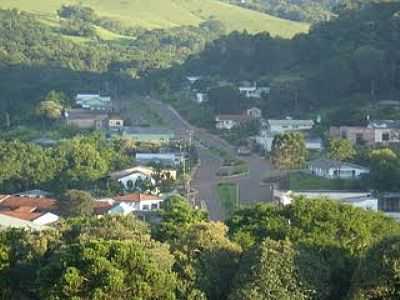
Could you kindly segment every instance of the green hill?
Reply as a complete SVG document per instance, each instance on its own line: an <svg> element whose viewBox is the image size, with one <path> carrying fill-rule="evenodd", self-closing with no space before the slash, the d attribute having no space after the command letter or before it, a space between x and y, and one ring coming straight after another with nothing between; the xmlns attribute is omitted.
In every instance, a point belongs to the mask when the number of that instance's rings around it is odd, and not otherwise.
<svg viewBox="0 0 400 300"><path fill-rule="evenodd" d="M165 28L186 25L197 25L210 18L214 18L224 23L226 27L229 31L237 30L241 31L246 30L253 33L263 31L269 31L273 36L291 37L297 33L308 31L309 26L304 23L295 22L282 19L254 11L223 3L216 0L125 0L118 1L110 0L24 0L2 0L0 3L0 8L15 8L37 14L46 19L55 18L57 9L64 4L79 4L92 7L101 16L109 17L119 21L128 26L141 26L149 29L158 28Z"/></svg>

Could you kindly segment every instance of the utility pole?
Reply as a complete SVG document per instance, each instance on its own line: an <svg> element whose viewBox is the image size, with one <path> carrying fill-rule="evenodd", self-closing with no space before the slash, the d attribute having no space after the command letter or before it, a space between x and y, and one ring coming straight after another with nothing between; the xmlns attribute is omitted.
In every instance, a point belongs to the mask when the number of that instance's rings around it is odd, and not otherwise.
<svg viewBox="0 0 400 300"><path fill-rule="evenodd" d="M236 204L238 209L240 209L240 186L238 182L236 185Z"/></svg>

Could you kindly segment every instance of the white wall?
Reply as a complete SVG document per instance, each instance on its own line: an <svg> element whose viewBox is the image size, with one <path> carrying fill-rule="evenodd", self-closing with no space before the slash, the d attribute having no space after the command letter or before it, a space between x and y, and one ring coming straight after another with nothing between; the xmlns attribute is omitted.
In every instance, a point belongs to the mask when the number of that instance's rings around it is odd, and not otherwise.
<svg viewBox="0 0 400 300"><path fill-rule="evenodd" d="M45 214L36 219L31 222L38 225L45 225L54 223L58 221L59 219L60 218L56 215L52 213L45 213Z"/></svg>
<svg viewBox="0 0 400 300"><path fill-rule="evenodd" d="M131 181L132 183L132 187L134 187L136 182L139 178L144 181L145 180L148 178L150 178L153 184L155 184L155 180L152 178L140 173L134 173L119 179L118 182L120 182L126 189L130 189L129 188L128 182Z"/></svg>

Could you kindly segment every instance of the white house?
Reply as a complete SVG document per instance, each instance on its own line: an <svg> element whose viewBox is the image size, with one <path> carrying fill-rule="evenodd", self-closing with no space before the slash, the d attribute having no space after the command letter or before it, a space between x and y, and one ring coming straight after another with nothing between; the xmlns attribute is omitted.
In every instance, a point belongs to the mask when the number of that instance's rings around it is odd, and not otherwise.
<svg viewBox="0 0 400 300"><path fill-rule="evenodd" d="M110 176L112 179L116 180L122 184L126 190L134 187L138 179L143 181L147 179L151 181L154 186L157 183L153 177L155 170L150 167L138 166L135 167L111 173ZM162 176L169 176L173 179L176 180L177 173L176 170L170 169L164 169L160 171Z"/></svg>
<svg viewBox="0 0 400 300"><path fill-rule="evenodd" d="M373 129L374 135L374 143L377 144L382 144L399 143L400 141L400 121L388 120L382 120L380 121L373 121L369 122L367 128Z"/></svg>
<svg viewBox="0 0 400 300"><path fill-rule="evenodd" d="M192 86L194 83L202 78L201 76L187 76L186 78L189 82Z"/></svg>
<svg viewBox="0 0 400 300"><path fill-rule="evenodd" d="M56 222L59 220L59 216L50 212L46 212L36 218L32 220L33 223L39 225L48 225Z"/></svg>
<svg viewBox="0 0 400 300"><path fill-rule="evenodd" d="M360 178L361 176L369 173L369 169L365 167L355 164L338 161L327 159L319 159L308 163L308 168L312 173L314 175L322 177L330 178L353 179Z"/></svg>
<svg viewBox="0 0 400 300"><path fill-rule="evenodd" d="M116 204L109 212L110 214L122 212L123 213L129 213L128 211L132 212L137 211L148 211L160 209L163 199L157 196L146 194L137 193L134 193L116 197L113 198Z"/></svg>
<svg viewBox="0 0 400 300"><path fill-rule="evenodd" d="M196 97L195 99L198 104L202 104L202 103L206 102L207 98L207 94L206 93L202 93L198 92L200 93L196 93Z"/></svg>
<svg viewBox="0 0 400 300"><path fill-rule="evenodd" d="M24 220L14 217L6 215L0 213L0 231L1 229L10 228L20 228L35 231L49 230L49 227L33 223L34 222Z"/></svg>
<svg viewBox="0 0 400 300"><path fill-rule="evenodd" d="M270 134L276 135L277 134L282 134L287 132L298 131L305 131L310 130L312 129L314 125L314 121L312 120L304 120L284 119L278 120L270 119L268 120L267 121L267 128Z"/></svg>
<svg viewBox="0 0 400 300"><path fill-rule="evenodd" d="M123 128L124 126L124 118L116 114L110 114L108 118L108 128L114 129L117 128Z"/></svg>
<svg viewBox="0 0 400 300"><path fill-rule="evenodd" d="M239 92L247 98L254 98L258 99L262 97L263 95L267 95L270 94L270 88L268 87L257 87L256 85L248 87L244 86L239 87Z"/></svg>
<svg viewBox="0 0 400 300"><path fill-rule="evenodd" d="M110 111L112 107L111 101L111 97L104 97L97 94L78 94L75 98L76 104L85 109L91 110Z"/></svg>
<svg viewBox="0 0 400 300"><path fill-rule="evenodd" d="M252 107L248 109L247 109L246 113L248 117L254 119L258 119L262 118L262 110L256 107Z"/></svg>
<svg viewBox="0 0 400 300"><path fill-rule="evenodd" d="M300 196L311 199L316 198L320 198L332 200L347 204L368 210L374 211L378 211L378 198L373 196L370 192L337 192L315 191L305 191L301 192L283 191L275 191L274 195L282 205L290 205L293 201L294 198Z"/></svg>
<svg viewBox="0 0 400 300"><path fill-rule="evenodd" d="M319 137L305 137L305 145L307 150L312 150L319 151L323 150L323 140Z"/></svg>
<svg viewBox="0 0 400 300"><path fill-rule="evenodd" d="M215 121L216 119L216 128L220 130L224 129L226 130L230 130L235 127L236 127L245 122L248 120L248 116L244 115L217 115Z"/></svg>

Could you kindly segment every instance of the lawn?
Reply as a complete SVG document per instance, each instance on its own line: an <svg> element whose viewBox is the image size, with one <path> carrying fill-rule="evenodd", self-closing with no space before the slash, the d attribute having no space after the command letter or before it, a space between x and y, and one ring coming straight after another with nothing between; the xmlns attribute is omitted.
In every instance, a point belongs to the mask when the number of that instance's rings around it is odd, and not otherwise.
<svg viewBox="0 0 400 300"><path fill-rule="evenodd" d="M41 16L49 21L49 17L56 18L56 11L64 4L75 4L79 3L94 8L97 14L109 17L119 21L128 26L140 26L148 29L173 27L185 25L197 25L211 18L218 20L224 23L228 31L236 30L241 31L246 30L252 33L264 31L270 32L274 36L278 35L284 37L290 38L295 34L308 31L310 25L282 19L254 11L223 3L216 0L149 0L145 1L137 0L120 1L110 0L1 0L0 5L1 8L15 8L34 13Z"/></svg>
<svg viewBox="0 0 400 300"><path fill-rule="evenodd" d="M365 189L365 183L361 180L355 180L333 179L329 179L308 174L302 173L293 173L288 175L288 189L293 191L312 190L361 190Z"/></svg>
<svg viewBox="0 0 400 300"><path fill-rule="evenodd" d="M224 209L225 217L228 217L238 208L239 204L238 193L237 184L231 183L220 183L217 187L218 200Z"/></svg>

